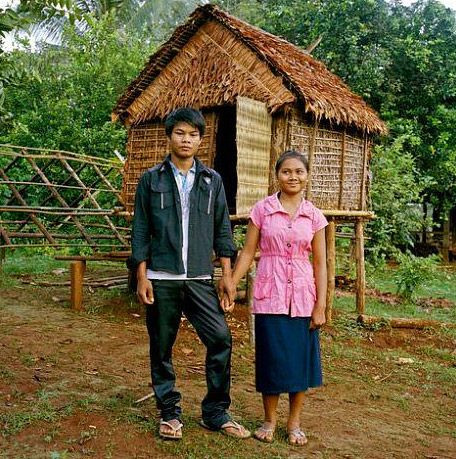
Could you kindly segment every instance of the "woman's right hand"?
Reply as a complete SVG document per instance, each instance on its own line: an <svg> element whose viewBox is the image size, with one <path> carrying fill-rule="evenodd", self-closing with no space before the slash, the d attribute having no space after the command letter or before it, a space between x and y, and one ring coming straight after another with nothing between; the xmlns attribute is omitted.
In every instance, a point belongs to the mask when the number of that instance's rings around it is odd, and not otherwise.
<svg viewBox="0 0 456 459"><path fill-rule="evenodd" d="M154 296L152 284L150 280L146 278L139 278L137 282L137 296L140 303L144 305L152 305L154 302Z"/></svg>
<svg viewBox="0 0 456 459"><path fill-rule="evenodd" d="M236 301L232 301L231 303L229 296L225 293L222 298L220 303L223 311L226 312L231 312L234 310L235 302Z"/></svg>

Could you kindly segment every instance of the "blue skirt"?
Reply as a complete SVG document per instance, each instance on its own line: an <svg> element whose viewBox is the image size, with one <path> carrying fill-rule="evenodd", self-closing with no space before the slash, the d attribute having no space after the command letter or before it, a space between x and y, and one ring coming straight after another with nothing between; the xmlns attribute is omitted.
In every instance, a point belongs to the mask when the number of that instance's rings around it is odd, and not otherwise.
<svg viewBox="0 0 456 459"><path fill-rule="evenodd" d="M294 393L304 391L311 387L317 387L322 385L321 357L320 353L319 330L309 330L310 317L291 317L287 315L261 314L255 314L256 378L256 390L264 394Z"/></svg>

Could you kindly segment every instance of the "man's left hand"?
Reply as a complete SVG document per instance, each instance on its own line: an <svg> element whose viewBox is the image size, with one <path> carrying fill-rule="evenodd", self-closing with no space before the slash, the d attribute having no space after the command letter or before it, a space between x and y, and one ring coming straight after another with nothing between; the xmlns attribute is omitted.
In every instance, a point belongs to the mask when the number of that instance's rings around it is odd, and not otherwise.
<svg viewBox="0 0 456 459"><path fill-rule="evenodd" d="M229 302L232 303L234 302L236 293L236 288L233 281L231 274L224 274L218 283L218 291L219 299L222 300L225 293L227 294Z"/></svg>

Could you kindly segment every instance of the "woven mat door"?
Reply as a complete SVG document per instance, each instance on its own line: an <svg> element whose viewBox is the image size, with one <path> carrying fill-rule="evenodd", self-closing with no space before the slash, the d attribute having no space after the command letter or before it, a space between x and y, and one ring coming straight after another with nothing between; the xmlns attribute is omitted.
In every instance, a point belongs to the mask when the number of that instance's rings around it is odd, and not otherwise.
<svg viewBox="0 0 456 459"><path fill-rule="evenodd" d="M272 120L264 103L244 97L238 97L237 102L236 125L237 159L237 168L238 184L236 200L236 215L245 215L249 213L253 205L259 200L267 196L269 183L269 172L271 145L271 128Z"/></svg>

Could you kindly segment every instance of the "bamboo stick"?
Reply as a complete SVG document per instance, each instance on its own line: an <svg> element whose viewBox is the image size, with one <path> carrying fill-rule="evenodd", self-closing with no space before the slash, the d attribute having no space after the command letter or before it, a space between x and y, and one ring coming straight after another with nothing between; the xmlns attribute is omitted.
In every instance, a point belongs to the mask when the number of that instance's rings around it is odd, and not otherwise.
<svg viewBox="0 0 456 459"><path fill-rule="evenodd" d="M43 234L35 232L28 232L30 233L22 232L11 232L13 231L8 232L4 232L11 238L30 238L28 239L44 238ZM49 234L56 239L81 239L88 241L83 235L79 234L52 233ZM110 234L90 234L90 239L113 239L117 240L117 236ZM91 242L92 245L96 246L92 240ZM124 236L128 238L130 236Z"/></svg>
<svg viewBox="0 0 456 459"><path fill-rule="evenodd" d="M336 226L334 220L331 219L328 223L325 233L326 233L327 271L327 284L326 307L326 319L327 323L331 323L332 319L332 310L334 298L335 290L335 282L336 260L336 248L335 244Z"/></svg>
<svg viewBox="0 0 456 459"><path fill-rule="evenodd" d="M70 189L85 190L85 188L76 186L67 186L58 184L54 184L50 182L48 183L50 184L31 181L2 180L0 183L2 184L25 185L24 189L29 186L48 187L50 186L54 188L61 188ZM121 190L111 189L103 189L93 188L87 187L91 192L96 191L119 194ZM27 158L28 160L32 160L32 158Z"/></svg>
<svg viewBox="0 0 456 459"><path fill-rule="evenodd" d="M0 211L6 212L31 213L36 213L62 215L69 215L67 216L76 215L116 215L115 211L111 209L102 209L104 208L93 209L75 208L71 207L67 208L63 207L33 207L24 205L22 206L0 206Z"/></svg>
<svg viewBox="0 0 456 459"><path fill-rule="evenodd" d="M38 244L32 243L30 244L18 244L4 245L0 245L0 248L4 247L13 249L16 248L26 248L49 247L62 248L69 247L73 247L86 248L85 245L78 244L56 243L52 244L50 243L42 244ZM106 247L114 248L118 247L119 248L128 248L131 244L97 244L96 248L98 249Z"/></svg>
<svg viewBox="0 0 456 459"><path fill-rule="evenodd" d="M365 271L364 248L364 244L363 223L361 220L357 220L355 224L355 232L356 254L356 268L357 272L356 283L356 309L357 313L362 314L364 313L365 305Z"/></svg>

